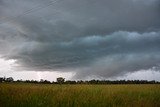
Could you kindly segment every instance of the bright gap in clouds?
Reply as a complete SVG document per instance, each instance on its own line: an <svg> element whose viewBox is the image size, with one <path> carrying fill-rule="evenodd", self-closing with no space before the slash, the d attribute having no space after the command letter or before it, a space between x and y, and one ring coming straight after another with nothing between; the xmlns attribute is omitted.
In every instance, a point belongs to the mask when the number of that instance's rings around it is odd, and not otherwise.
<svg viewBox="0 0 160 107"><path fill-rule="evenodd" d="M159 71L147 70L141 70L133 73L129 73L124 76L119 77L115 78L117 79L120 80L118 79L124 80L122 79L131 80L149 80L149 81L153 80L160 81L160 72Z"/></svg>
<svg viewBox="0 0 160 107"><path fill-rule="evenodd" d="M41 72L33 71L16 71L15 72L14 67L18 65L15 62L17 61L13 60L6 60L2 58L0 58L0 77L4 77L2 76L8 77L12 77L16 80L20 79L25 80L38 80L42 79L52 81L56 81L57 76L58 77L63 77L67 79L65 80L72 80L72 77L76 74L72 72L68 72L66 73L62 72L62 73L54 71L54 72L45 71ZM155 71L151 70L146 70L148 71L142 70L140 71L138 71L133 73L129 73L124 76L117 77L113 78L108 78L106 79L115 80L125 79L128 80L153 80L160 81L160 72ZM87 80L90 79L105 79L103 78L98 78L94 76L92 77L88 77Z"/></svg>
<svg viewBox="0 0 160 107"><path fill-rule="evenodd" d="M33 71L18 71L14 70L14 66L15 67L18 65L15 62L17 61L13 60L6 60L2 58L0 58L0 77L12 77L16 80L20 79L25 80L38 80L43 79L51 81L56 81L56 78L61 77L67 78L65 79L67 80L71 79L71 77L75 74L71 72L64 73L60 73L55 71L53 72L45 71L41 72Z"/></svg>

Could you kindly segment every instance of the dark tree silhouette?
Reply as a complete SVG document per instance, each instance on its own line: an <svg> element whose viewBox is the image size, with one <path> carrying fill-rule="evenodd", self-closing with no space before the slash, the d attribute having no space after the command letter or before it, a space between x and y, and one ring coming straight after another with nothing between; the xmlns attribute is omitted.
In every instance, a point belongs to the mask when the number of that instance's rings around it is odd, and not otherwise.
<svg viewBox="0 0 160 107"><path fill-rule="evenodd" d="M60 77L58 78L57 79L57 83L61 84L65 82L65 78L61 77Z"/></svg>
<svg viewBox="0 0 160 107"><path fill-rule="evenodd" d="M11 77L8 77L8 79L7 77L5 81L8 82L13 82L15 80Z"/></svg>

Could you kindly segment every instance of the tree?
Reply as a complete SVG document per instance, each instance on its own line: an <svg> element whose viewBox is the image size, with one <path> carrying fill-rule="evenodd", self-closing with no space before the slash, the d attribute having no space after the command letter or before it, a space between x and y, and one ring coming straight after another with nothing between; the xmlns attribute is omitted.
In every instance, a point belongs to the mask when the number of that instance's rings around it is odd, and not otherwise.
<svg viewBox="0 0 160 107"><path fill-rule="evenodd" d="M58 78L57 79L57 83L61 84L64 83L65 79L66 78L60 77Z"/></svg>
<svg viewBox="0 0 160 107"><path fill-rule="evenodd" d="M3 82L4 80L4 78L2 77L0 77L0 82Z"/></svg>
<svg viewBox="0 0 160 107"><path fill-rule="evenodd" d="M6 82L13 82L15 80L11 77L7 78L6 77Z"/></svg>

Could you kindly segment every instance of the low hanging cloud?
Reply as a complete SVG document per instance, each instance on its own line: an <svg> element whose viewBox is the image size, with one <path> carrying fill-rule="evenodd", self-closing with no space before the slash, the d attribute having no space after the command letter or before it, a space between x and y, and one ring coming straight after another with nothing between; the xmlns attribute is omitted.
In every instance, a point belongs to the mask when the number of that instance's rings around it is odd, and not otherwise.
<svg viewBox="0 0 160 107"><path fill-rule="evenodd" d="M133 72L141 70L147 70L160 65L160 19L160 4L159 0L119 0L103 0L99 1L95 0L68 0L56 2L55 5L44 8L40 8L41 10L28 13L26 10L32 9L35 10L35 6L39 7L43 7L52 1L49 0L45 1L42 0L38 1L34 0L28 1L14 0L0 0L0 16L1 20L0 29L0 55L6 59L15 59L18 65L17 70L40 71L52 71L67 72L72 71L76 73L75 78L82 78L90 76L98 76L106 78L123 75L129 72ZM28 14L21 14L25 12Z"/></svg>

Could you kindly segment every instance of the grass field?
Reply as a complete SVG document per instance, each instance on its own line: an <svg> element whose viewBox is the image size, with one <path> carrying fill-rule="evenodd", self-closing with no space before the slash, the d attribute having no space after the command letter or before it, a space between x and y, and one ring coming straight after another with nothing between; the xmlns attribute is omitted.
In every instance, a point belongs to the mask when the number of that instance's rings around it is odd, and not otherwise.
<svg viewBox="0 0 160 107"><path fill-rule="evenodd" d="M0 86L0 107L160 107L160 85L107 85L68 85L38 84L16 83L1 83Z"/></svg>

